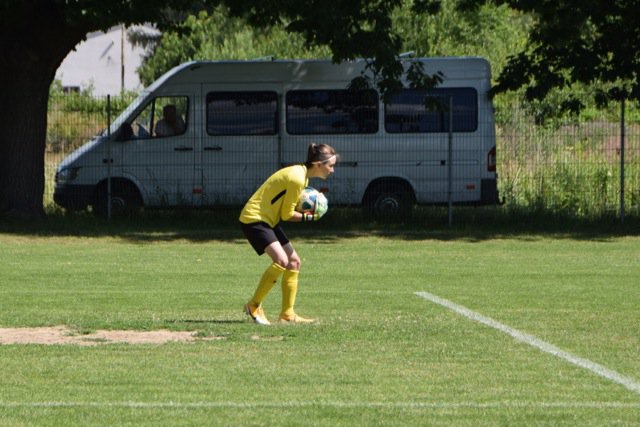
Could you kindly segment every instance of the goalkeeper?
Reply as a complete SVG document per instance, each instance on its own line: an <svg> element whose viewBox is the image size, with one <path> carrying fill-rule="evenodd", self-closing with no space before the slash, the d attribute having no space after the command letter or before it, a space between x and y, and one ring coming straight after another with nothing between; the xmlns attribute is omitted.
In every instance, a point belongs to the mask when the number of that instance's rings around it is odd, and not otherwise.
<svg viewBox="0 0 640 427"><path fill-rule="evenodd" d="M239 218L244 234L258 255L266 252L270 257L272 262L262 275L254 295L244 307L246 313L258 324L266 325L270 324L263 310L262 303L277 281L282 275L282 306L280 317L281 322L300 323L311 323L316 320L302 317L295 313L294 308L298 285L298 277L302 261L280 226L281 221L301 222L318 220L325 212L317 210L311 213L302 213L295 211L301 193L308 184L308 178L316 178L327 179L334 171L334 167L339 157L333 148L326 144L310 144L308 148L306 163L286 167L274 173L261 185L245 204Z"/></svg>

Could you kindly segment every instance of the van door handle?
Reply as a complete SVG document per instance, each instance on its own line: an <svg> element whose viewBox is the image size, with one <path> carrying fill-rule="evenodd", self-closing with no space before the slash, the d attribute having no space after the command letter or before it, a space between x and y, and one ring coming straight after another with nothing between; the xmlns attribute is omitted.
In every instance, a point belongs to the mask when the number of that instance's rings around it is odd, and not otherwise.
<svg viewBox="0 0 640 427"><path fill-rule="evenodd" d="M189 151L193 151L193 148L191 147L183 146L179 146L174 148L174 151L179 151L184 152Z"/></svg>
<svg viewBox="0 0 640 427"><path fill-rule="evenodd" d="M204 151L222 151L223 149L222 147L218 146L206 146L208 147L204 147Z"/></svg>

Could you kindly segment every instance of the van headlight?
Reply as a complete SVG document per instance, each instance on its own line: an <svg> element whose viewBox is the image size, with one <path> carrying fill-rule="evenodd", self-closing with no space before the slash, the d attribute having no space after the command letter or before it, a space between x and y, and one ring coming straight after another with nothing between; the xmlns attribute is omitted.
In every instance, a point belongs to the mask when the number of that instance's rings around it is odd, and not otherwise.
<svg viewBox="0 0 640 427"><path fill-rule="evenodd" d="M61 184L61 185L70 183L77 178L80 168L81 167L72 167L66 168L60 170L56 173L55 180L56 184Z"/></svg>

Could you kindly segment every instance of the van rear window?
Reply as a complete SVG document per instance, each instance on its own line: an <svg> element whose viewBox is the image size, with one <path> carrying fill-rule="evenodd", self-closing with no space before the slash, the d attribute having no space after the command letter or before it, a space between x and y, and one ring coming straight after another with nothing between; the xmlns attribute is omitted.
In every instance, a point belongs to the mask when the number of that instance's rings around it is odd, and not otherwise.
<svg viewBox="0 0 640 427"><path fill-rule="evenodd" d="M217 136L228 135L274 135L278 133L278 122L277 93L270 91L235 91L231 92L209 92L206 97L207 119L206 127L208 134Z"/></svg>
<svg viewBox="0 0 640 427"><path fill-rule="evenodd" d="M372 90L293 90L286 93L286 108L287 130L288 134L361 134L376 133L378 129L378 96L376 91Z"/></svg>
<svg viewBox="0 0 640 427"><path fill-rule="evenodd" d="M453 97L453 132L474 132L478 125L478 112L477 91L473 88L435 88L429 90L403 89L392 95L390 100L385 106L385 130L389 133L432 133L449 131L449 98Z"/></svg>

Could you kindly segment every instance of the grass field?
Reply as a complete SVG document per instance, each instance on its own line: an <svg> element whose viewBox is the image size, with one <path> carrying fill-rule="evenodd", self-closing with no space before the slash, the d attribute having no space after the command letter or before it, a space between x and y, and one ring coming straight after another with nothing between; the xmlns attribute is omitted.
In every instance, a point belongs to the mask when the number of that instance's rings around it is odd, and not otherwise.
<svg viewBox="0 0 640 427"><path fill-rule="evenodd" d="M603 234L422 232L385 233L319 230L317 234L298 224L286 227L304 261L297 308L300 314L319 318L317 325L260 327L245 320L242 310L268 260L256 256L234 227L207 225L182 230L144 225L52 229L0 227L0 327L66 326L82 335L101 329L196 331L196 343L68 345L0 345L0 426L130 425L135 426L257 426L564 425L569 426L640 425L640 236L608 236ZM279 311L280 290L276 287L266 302L266 312L274 321ZM480 320L487 318L525 337L520 340ZM541 342L562 353L545 351L534 345ZM427 298L421 292L447 300L443 305Z"/></svg>

